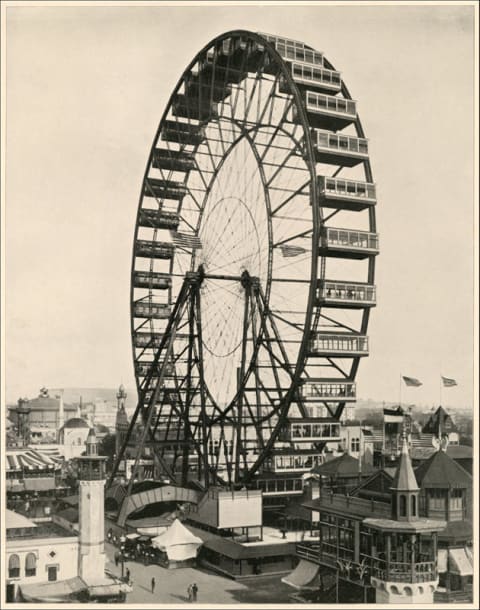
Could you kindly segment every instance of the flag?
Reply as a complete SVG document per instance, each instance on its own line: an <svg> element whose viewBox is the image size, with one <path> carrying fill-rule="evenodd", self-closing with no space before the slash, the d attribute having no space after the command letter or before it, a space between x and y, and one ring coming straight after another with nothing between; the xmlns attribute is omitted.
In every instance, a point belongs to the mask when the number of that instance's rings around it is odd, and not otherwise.
<svg viewBox="0 0 480 610"><path fill-rule="evenodd" d="M458 385L456 381L456 380L448 378L441 376L442 382L444 387L451 387L456 386Z"/></svg>
<svg viewBox="0 0 480 610"><path fill-rule="evenodd" d="M403 423L404 417L403 411L399 409L390 409L384 408L383 411L384 419L384 423Z"/></svg>
<svg viewBox="0 0 480 610"><path fill-rule="evenodd" d="M298 256L307 252L307 250L302 247L298 246L286 245L281 245L280 247L281 253L283 257L293 257Z"/></svg>
<svg viewBox="0 0 480 610"><path fill-rule="evenodd" d="M200 240L198 236L190 234L183 233L171 230L170 232L174 245L184 248L198 249L202 249L202 245Z"/></svg>
<svg viewBox="0 0 480 610"><path fill-rule="evenodd" d="M404 381L407 386L411 386L418 387L422 385L422 381L421 383L418 379L405 376L402 376L402 377Z"/></svg>

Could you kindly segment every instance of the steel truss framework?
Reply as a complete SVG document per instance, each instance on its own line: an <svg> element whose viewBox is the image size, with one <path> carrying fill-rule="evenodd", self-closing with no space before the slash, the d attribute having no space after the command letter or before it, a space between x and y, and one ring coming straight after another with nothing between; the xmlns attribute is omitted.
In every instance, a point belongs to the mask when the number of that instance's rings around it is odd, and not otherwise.
<svg viewBox="0 0 480 610"><path fill-rule="evenodd" d="M368 146L354 103L340 75L322 55L300 42L240 30L223 34L206 45L187 67L172 94L155 137L143 183L135 231L131 287L132 341L139 400L124 446L115 463L112 481L139 422L143 430L136 443L129 493L143 458L153 459L156 470L183 484L194 474L206 484L248 484L262 470L274 450L296 448L281 435L290 420L338 421L347 402L355 397L355 378L361 357L368 355L367 329L371 307L376 303L374 273L378 242L375 220L376 197L368 155Z"/></svg>

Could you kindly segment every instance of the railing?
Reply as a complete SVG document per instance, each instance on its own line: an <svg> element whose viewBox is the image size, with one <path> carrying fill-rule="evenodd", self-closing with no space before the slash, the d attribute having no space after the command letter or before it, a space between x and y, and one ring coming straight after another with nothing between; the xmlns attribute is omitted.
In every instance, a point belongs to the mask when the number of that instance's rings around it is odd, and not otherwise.
<svg viewBox="0 0 480 610"><path fill-rule="evenodd" d="M378 251L379 247L379 237L377 233L347 229L343 229L327 227L322 232L320 239L321 246L363 250L369 250Z"/></svg>
<svg viewBox="0 0 480 610"><path fill-rule="evenodd" d="M317 290L317 300L328 303L329 301L336 302L341 301L347 303L354 303L375 304L376 300L376 289L375 285L344 282L340 282L324 280Z"/></svg>
<svg viewBox="0 0 480 610"><path fill-rule="evenodd" d="M306 105L307 111L321 112L325 112L329 114L339 114L350 117L354 119L356 115L356 102L354 101L339 97L318 93L311 91L306 91Z"/></svg>
<svg viewBox="0 0 480 610"><path fill-rule="evenodd" d="M324 382L316 383L306 382L299 389L301 398L305 400L311 399L326 400L337 400L349 398L354 399L356 395L356 384L353 382Z"/></svg>
<svg viewBox="0 0 480 610"><path fill-rule="evenodd" d="M391 582L405 582L409 583L428 582L436 580L437 576L436 566L436 562L419 562L414 564L407 562L391 562L387 565L385 561L375 560L372 566L373 575L381 580Z"/></svg>
<svg viewBox="0 0 480 610"><path fill-rule="evenodd" d="M324 334L318 333L310 340L310 350L314 353L356 353L367 354L369 350L368 343L368 337L364 335L345 334Z"/></svg>
<svg viewBox="0 0 480 610"><path fill-rule="evenodd" d="M376 200L376 189L375 184L362 181L349 180L331 177L318 176L318 182L320 193L326 196L337 196L341 198L366 199Z"/></svg>
<svg viewBox="0 0 480 610"><path fill-rule="evenodd" d="M364 138L359 138L354 136L342 135L317 129L313 129L313 135L314 143L317 148L337 151L341 151L348 154L352 153L356 154L360 154L364 156L368 156L368 140Z"/></svg>

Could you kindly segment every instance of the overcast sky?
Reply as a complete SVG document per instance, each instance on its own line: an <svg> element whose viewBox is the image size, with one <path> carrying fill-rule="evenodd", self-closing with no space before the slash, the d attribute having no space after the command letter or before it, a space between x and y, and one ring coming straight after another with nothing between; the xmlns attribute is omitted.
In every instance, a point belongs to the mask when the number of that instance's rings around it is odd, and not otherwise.
<svg viewBox="0 0 480 610"><path fill-rule="evenodd" d="M173 88L187 64L210 39L227 30L240 28L273 33L304 41L321 52L342 73L358 109L370 145L372 169L378 188L377 223L382 251L377 260L378 307L372 311L369 328L371 355L361 363L357 379L359 397L398 401L400 373L421 379L422 388L402 388L402 401L438 405L440 374L457 379L459 387L443 390L444 403L455 407L473 404L473 144L473 53L473 6L227 6L204 7L24 7L7 9L6 238L5 242L6 296L6 399L36 395L39 387L116 387L121 381L128 387L134 387L130 337L129 296L131 253L137 202L146 161L157 125Z"/></svg>

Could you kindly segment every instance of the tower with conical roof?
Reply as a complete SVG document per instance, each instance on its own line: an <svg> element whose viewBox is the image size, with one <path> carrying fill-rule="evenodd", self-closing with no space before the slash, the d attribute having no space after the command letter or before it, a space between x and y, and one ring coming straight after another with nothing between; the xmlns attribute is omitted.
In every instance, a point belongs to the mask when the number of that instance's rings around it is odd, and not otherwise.
<svg viewBox="0 0 480 610"><path fill-rule="evenodd" d="M79 576L88 583L95 581L104 576L105 567L104 530L104 488L106 480L105 471L105 463L106 457L99 455L98 444L94 429L91 428L86 441L86 454L78 458L79 466Z"/></svg>
<svg viewBox="0 0 480 610"><path fill-rule="evenodd" d="M419 489L410 459L406 437L404 435L401 454L398 467L391 487L392 497L392 519L399 521L410 521L418 519L418 503Z"/></svg>
<svg viewBox="0 0 480 610"><path fill-rule="evenodd" d="M125 388L121 383L117 393L117 411L115 429L116 433L115 446L116 444L115 454L118 456L126 438L129 426L128 417L125 408L125 403L127 395Z"/></svg>

